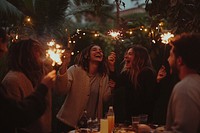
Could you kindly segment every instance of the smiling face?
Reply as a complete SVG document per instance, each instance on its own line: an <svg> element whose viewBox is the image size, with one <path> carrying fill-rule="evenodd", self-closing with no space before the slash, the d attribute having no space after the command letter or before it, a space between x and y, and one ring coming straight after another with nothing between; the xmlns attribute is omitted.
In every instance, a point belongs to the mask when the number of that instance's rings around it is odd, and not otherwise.
<svg viewBox="0 0 200 133"><path fill-rule="evenodd" d="M94 45L90 50L90 61L95 62L101 62L103 59L103 53L101 48L99 47L101 46Z"/></svg>
<svg viewBox="0 0 200 133"><path fill-rule="evenodd" d="M126 53L124 57L125 65L124 65L126 69L131 69L135 55L133 50L131 47Z"/></svg>

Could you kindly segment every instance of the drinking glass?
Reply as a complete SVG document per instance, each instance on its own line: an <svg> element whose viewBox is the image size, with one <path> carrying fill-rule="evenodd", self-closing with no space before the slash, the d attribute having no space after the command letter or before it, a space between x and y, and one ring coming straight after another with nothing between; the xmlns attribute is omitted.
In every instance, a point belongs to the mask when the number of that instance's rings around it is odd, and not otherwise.
<svg viewBox="0 0 200 133"><path fill-rule="evenodd" d="M148 119L148 115L146 114L141 114L140 116L139 114L140 120L140 124L147 124Z"/></svg>
<svg viewBox="0 0 200 133"><path fill-rule="evenodd" d="M133 116L132 119L132 126L134 131L137 131L140 120L140 117L138 116Z"/></svg>

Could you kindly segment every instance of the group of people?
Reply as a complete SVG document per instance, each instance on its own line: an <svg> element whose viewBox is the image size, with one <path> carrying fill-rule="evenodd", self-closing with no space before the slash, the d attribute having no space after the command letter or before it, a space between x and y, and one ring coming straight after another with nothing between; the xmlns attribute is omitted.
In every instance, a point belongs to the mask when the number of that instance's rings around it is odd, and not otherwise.
<svg viewBox="0 0 200 133"><path fill-rule="evenodd" d="M9 48L7 57L9 70L1 82L0 95L0 104L1 108L0 115L0 131L8 132L11 128L13 132L24 133L48 133L52 132L51 127L51 107L52 101L51 96L53 92L60 95L65 95L66 97L61 107L56 116L59 121L59 132L67 132L78 127L81 119L87 111L87 117L93 119L97 118L99 119L104 118L106 105L111 104L114 106L115 115L117 123L122 123L131 124L131 116L136 116L142 114L148 114L148 122L154 123L154 114L156 102L156 97L158 84L164 79L168 77L164 67L157 74L152 65L150 57L146 48L140 45L134 45L128 48L124 54L123 67L120 73L116 71L115 66L116 54L113 52L106 58L101 47L97 44L93 44L82 50L75 59L75 63L68 68L70 61L70 53L65 53L62 59L62 64L57 73L44 65L44 52L39 42L31 39L23 40L11 45ZM186 34L177 35L171 43L171 48L170 55L168 59L170 71L179 76L180 80L170 92L165 104L167 107L169 96L170 98L166 116L166 132L196 133L200 132L200 77L199 73L200 63L200 58L196 58L200 55L200 34L184 33ZM1 55L6 52L8 39L5 32L1 29L0 40Z"/></svg>

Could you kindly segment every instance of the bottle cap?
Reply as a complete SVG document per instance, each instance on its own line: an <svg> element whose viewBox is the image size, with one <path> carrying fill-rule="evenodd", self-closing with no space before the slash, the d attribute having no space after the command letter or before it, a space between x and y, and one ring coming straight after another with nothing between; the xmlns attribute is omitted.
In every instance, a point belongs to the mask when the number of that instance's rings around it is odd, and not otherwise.
<svg viewBox="0 0 200 133"><path fill-rule="evenodd" d="M113 109L113 106L109 106L109 109Z"/></svg>

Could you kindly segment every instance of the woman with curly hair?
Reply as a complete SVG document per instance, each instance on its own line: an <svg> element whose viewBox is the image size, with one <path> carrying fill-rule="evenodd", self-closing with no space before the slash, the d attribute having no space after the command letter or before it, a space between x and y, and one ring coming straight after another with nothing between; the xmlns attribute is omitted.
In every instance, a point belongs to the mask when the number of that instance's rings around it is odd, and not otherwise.
<svg viewBox="0 0 200 133"><path fill-rule="evenodd" d="M109 86L108 70L107 63L102 50L99 45L94 44L87 47L80 53L76 59L75 64L66 70L68 64L60 69L60 74L67 75L66 87L60 89L61 94L68 94L60 110L57 115L57 117L63 124L64 129L62 130L68 131L73 129L77 127L79 122L85 111L87 111L87 117L92 119L97 118L102 118L103 112L103 103L107 102L111 96L111 91L113 87L111 84Z"/></svg>

